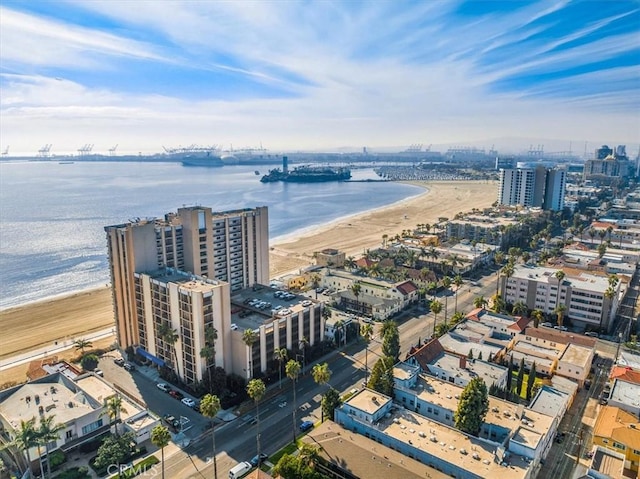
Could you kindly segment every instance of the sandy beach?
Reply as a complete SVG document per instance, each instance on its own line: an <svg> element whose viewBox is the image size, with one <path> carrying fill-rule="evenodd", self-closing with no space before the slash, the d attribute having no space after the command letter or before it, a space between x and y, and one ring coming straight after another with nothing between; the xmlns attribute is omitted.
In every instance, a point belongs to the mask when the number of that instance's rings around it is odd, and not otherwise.
<svg viewBox="0 0 640 479"><path fill-rule="evenodd" d="M414 182L427 189L423 193L407 200L379 209L352 216L305 232L303 236L290 238L271 246L270 265L271 278L275 278L313 263L313 252L328 248L337 248L356 258L367 249L380 246L383 233L392 236L423 223L435 224L438 217L452 217L457 213L490 206L497 198L497 186L495 182L479 182L453 181L433 182ZM109 327L114 324L110 290L104 287L94 290L75 293L68 296L33 303L0 311L0 321L3 331L0 353L0 359L47 345L57 341L74 338L82 338L84 334Z"/></svg>

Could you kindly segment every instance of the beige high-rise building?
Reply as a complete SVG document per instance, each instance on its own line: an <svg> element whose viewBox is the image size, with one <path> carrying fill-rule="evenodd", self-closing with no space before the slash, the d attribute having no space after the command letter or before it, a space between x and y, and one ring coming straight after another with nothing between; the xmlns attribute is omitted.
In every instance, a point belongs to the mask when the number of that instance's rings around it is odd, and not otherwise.
<svg viewBox="0 0 640 479"><path fill-rule="evenodd" d="M137 352L160 366L166 365L171 366L179 377L188 384L194 383L202 380L209 366L231 368L231 350L230 346L231 316L230 296L228 283L186 273L173 268L165 268L151 273L134 273L134 281L136 316L136 328L138 336ZM209 362L199 354L206 345L206 332L208 328L214 328L218 334L215 343L215 358ZM175 332L175 342L168 341L162 332L168 328Z"/></svg>
<svg viewBox="0 0 640 479"><path fill-rule="evenodd" d="M267 206L223 212L213 212L211 208L198 206L180 208L176 213L169 213L162 219L136 219L124 224L105 227L107 238L117 336L121 348L140 345L139 312L136 302L135 273L152 273L164 267L170 267L207 279L227 282L231 292L258 284L268 284L269 276L268 210Z"/></svg>

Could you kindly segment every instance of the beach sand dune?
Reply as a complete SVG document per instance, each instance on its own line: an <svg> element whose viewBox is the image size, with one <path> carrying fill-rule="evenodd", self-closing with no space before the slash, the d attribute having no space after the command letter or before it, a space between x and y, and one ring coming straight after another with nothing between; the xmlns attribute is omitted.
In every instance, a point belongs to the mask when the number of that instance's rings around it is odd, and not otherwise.
<svg viewBox="0 0 640 479"><path fill-rule="evenodd" d="M303 236L287 240L271 246L270 257L270 276L274 278L312 264L314 252L327 248L336 248L351 256L358 256L368 249L381 246L383 233L392 237L406 229L414 229L416 225L425 223L434 224L438 217L452 217L457 213L490 206L496 199L497 186L495 182L416 182L415 184L427 188L424 193L407 200L379 209L342 219L306 232ZM0 311L0 321L3 331L0 352L0 359L63 340L83 338L83 334L113 326L114 322L110 290L105 287L98 289L42 301Z"/></svg>

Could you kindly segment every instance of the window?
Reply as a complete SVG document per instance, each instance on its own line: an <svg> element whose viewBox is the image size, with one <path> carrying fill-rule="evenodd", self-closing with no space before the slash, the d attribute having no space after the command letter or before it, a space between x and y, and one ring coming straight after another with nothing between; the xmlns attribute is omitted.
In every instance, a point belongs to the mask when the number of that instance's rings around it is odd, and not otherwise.
<svg viewBox="0 0 640 479"><path fill-rule="evenodd" d="M614 441L613 443L613 447L614 447L621 450L626 450L626 446L622 444L618 443Z"/></svg>
<svg viewBox="0 0 640 479"><path fill-rule="evenodd" d="M103 419L99 419L99 420L87 425L82 427L82 434L85 435L90 433L98 429L103 426Z"/></svg>
<svg viewBox="0 0 640 479"><path fill-rule="evenodd" d="M73 435L73 430L68 430L65 435L66 439L71 439Z"/></svg>

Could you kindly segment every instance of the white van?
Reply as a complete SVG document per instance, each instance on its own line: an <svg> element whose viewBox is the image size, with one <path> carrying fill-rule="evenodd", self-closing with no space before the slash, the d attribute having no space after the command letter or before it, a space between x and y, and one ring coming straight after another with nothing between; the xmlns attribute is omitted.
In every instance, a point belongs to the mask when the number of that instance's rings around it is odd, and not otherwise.
<svg viewBox="0 0 640 479"><path fill-rule="evenodd" d="M238 479L242 477L249 472L252 468L251 464L246 461L236 464L229 472L229 479Z"/></svg>

